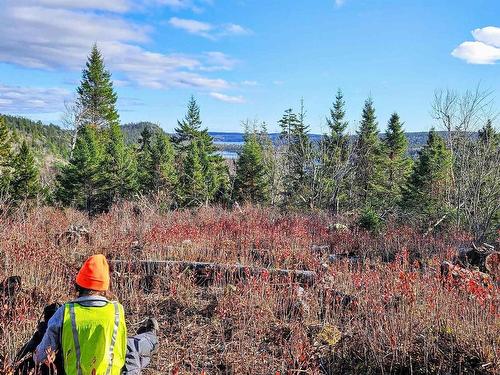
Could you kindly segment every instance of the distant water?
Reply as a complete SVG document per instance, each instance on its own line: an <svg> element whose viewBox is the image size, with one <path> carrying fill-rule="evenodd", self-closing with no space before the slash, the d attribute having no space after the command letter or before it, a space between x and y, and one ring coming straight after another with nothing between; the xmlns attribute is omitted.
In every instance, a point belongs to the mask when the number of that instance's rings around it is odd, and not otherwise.
<svg viewBox="0 0 500 375"><path fill-rule="evenodd" d="M238 155L236 152L226 151L217 151L217 154L221 155L224 159L227 159L234 160L238 159Z"/></svg>

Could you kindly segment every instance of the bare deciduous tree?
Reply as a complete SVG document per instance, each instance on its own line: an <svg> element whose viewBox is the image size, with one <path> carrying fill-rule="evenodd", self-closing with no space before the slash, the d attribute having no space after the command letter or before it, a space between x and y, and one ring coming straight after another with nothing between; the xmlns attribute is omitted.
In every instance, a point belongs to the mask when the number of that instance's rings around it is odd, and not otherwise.
<svg viewBox="0 0 500 375"><path fill-rule="evenodd" d="M478 138L478 132L488 121L496 118L493 108L493 91L484 90L478 85L475 90L469 90L462 94L452 90L442 90L436 91L432 107L432 114L434 118L447 133L447 142L452 154L453 161L452 180L449 192L449 198L456 211L457 225L463 224L474 233L477 241L484 240L500 207L500 164L498 144L493 140L485 142Z"/></svg>

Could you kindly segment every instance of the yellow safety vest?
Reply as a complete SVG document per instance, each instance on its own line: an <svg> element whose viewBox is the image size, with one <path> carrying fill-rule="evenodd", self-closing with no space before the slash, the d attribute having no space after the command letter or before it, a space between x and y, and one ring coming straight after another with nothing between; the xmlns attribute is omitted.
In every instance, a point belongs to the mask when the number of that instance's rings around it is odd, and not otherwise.
<svg viewBox="0 0 500 375"><path fill-rule="evenodd" d="M109 302L101 307L87 307L75 302L65 304L61 343L65 375L119 375L125 363L127 335L123 306L117 302Z"/></svg>

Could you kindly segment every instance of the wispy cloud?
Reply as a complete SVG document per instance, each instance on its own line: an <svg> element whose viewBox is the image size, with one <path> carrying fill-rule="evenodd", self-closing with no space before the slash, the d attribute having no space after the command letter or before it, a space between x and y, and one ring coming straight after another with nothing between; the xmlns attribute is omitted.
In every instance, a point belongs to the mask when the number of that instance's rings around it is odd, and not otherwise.
<svg viewBox="0 0 500 375"><path fill-rule="evenodd" d="M216 92L212 92L211 91L210 96L220 101L228 103L237 104L242 104L246 102L245 98L242 96L232 96L221 93Z"/></svg>
<svg viewBox="0 0 500 375"><path fill-rule="evenodd" d="M241 82L241 85L246 86L258 86L259 84L259 82L250 80L246 80Z"/></svg>
<svg viewBox="0 0 500 375"><path fill-rule="evenodd" d="M67 90L59 88L46 88L26 87L12 86L0 84L0 112L7 113L54 113L62 110L64 106L64 101L70 98L70 94Z"/></svg>
<svg viewBox="0 0 500 375"><path fill-rule="evenodd" d="M335 0L335 5L338 7L340 7L344 5L346 1L347 0Z"/></svg>
<svg viewBox="0 0 500 375"><path fill-rule="evenodd" d="M232 23L215 25L213 24L196 20L173 17L167 22L173 27L187 32L191 34L200 36L212 40L216 40L222 37L229 36L235 36L248 35L252 33L251 30L237 24Z"/></svg>
<svg viewBox="0 0 500 375"><path fill-rule="evenodd" d="M462 43L452 51L452 55L457 58L464 60L468 63L473 64L493 64L500 60L500 28L498 27L489 26L484 28L479 28L472 31L472 35L475 41L467 41Z"/></svg>
<svg viewBox="0 0 500 375"><path fill-rule="evenodd" d="M7 0L0 15L0 61L29 68L42 69L60 69L79 70L84 62L93 42L97 42L105 57L107 66L116 74L121 84L128 82L141 86L152 88L187 87L210 90L221 90L230 87L229 83L221 78L206 76L207 72L212 72L231 69L235 62L228 56L221 53L211 52L205 55L194 56L177 53L166 54L148 50L140 45L149 41L152 29L148 26L137 24L126 19L121 13L127 10L131 3L126 0L111 0L107 1L87 0L16 0ZM174 6L174 2L162 0L165 5ZM94 12L90 10L99 10L104 12ZM146 2L159 0L142 0Z"/></svg>

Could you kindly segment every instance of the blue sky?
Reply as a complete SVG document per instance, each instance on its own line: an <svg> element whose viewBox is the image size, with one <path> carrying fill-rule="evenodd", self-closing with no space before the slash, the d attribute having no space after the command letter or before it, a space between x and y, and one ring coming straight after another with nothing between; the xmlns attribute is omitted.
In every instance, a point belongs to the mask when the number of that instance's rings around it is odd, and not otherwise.
<svg viewBox="0 0 500 375"><path fill-rule="evenodd" d="M161 124L169 132L184 113L187 100L192 93L199 101L205 126L214 131L241 131L241 120L254 119L267 122L270 130L277 130L276 123L286 108L298 108L300 97L304 98L311 130L317 133L324 129L324 120L338 87L344 91L351 131L356 129L364 100L371 94L375 102L380 128L383 132L391 111L399 111L408 131L427 131L434 123L429 113L434 90L442 88L462 90L473 88L479 83L485 88L495 90L500 86L500 2L496 0L342 0L30 0L0 0L0 112L60 123L65 102L71 101L91 44L97 42L113 75L119 98L119 109L122 122L146 120Z"/></svg>

